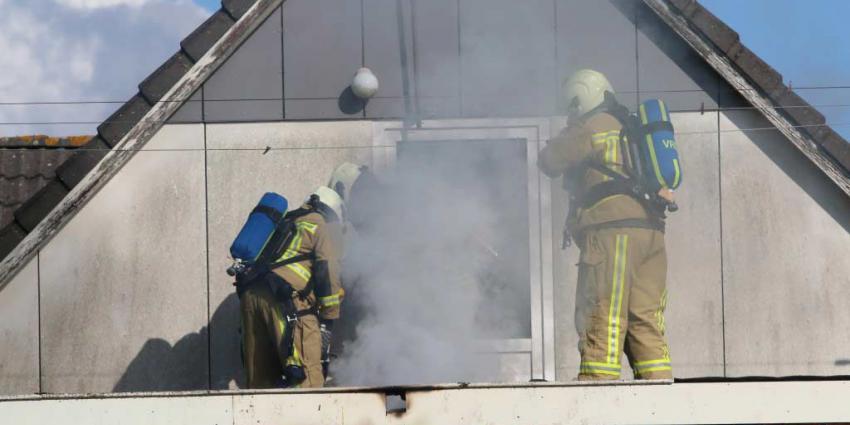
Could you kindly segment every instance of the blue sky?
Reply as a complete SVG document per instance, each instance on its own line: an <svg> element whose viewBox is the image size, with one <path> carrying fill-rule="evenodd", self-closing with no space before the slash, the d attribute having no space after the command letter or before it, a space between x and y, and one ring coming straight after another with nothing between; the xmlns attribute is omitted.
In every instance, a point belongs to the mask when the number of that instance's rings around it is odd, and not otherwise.
<svg viewBox="0 0 850 425"><path fill-rule="evenodd" d="M850 14L850 0L699 0L702 4L739 33L742 42L783 75L785 83L793 87L850 86L850 30L846 24ZM813 105L850 105L850 89L834 89L810 90L798 89L797 92ZM850 138L850 107L838 107L818 106L819 110L826 116L829 124L846 139Z"/></svg>
<svg viewBox="0 0 850 425"><path fill-rule="evenodd" d="M220 0L194 0L197 4L211 11L216 10L221 7L220 6L221 4Z"/></svg>

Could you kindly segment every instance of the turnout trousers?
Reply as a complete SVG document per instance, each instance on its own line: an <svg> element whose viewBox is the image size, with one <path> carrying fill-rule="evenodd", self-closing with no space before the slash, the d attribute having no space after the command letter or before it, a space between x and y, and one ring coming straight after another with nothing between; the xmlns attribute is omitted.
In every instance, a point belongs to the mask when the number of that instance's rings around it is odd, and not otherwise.
<svg viewBox="0 0 850 425"><path fill-rule="evenodd" d="M242 343L244 367L248 388L281 388L284 365L291 364L303 366L307 378L297 386L303 388L321 388L324 382L321 363L321 335L317 315L307 315L300 317L293 325L293 353L283 353L283 344L284 326L289 326L278 303L267 284L258 283L250 286L242 295L240 302L242 322Z"/></svg>
<svg viewBox="0 0 850 425"><path fill-rule="evenodd" d="M579 337L579 348L581 359L579 380L620 379L622 352L626 355L637 379L672 379L672 371L669 351L665 336L664 312L667 298L666 283L667 263L663 232L640 228L604 228L586 231L580 241L581 255L577 288L575 322Z"/></svg>

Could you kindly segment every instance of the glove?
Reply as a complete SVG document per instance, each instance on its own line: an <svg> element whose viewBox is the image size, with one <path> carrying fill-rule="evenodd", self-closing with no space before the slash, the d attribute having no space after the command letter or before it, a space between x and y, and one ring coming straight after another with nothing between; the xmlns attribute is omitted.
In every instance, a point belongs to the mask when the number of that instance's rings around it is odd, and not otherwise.
<svg viewBox="0 0 850 425"><path fill-rule="evenodd" d="M330 349L332 338L332 334L333 320L321 320L320 325L320 330L322 341L321 360L324 375L327 379L330 360Z"/></svg>

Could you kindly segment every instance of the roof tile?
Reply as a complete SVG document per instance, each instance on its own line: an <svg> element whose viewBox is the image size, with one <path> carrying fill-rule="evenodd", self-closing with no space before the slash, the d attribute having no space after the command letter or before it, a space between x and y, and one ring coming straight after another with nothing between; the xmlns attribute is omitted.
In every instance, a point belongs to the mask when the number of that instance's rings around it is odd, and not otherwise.
<svg viewBox="0 0 850 425"><path fill-rule="evenodd" d="M188 56L181 51L179 51L173 55L149 76L139 85L139 91L142 95L150 104L154 104L160 101L165 94L185 75L192 66L192 62Z"/></svg>
<svg viewBox="0 0 850 425"><path fill-rule="evenodd" d="M181 47L192 60L196 62L224 35L235 22L227 12L223 10L219 10L209 18L181 42Z"/></svg>
<svg viewBox="0 0 850 425"><path fill-rule="evenodd" d="M690 17L699 6L695 0L670 0L673 6L677 8L681 13L687 17Z"/></svg>
<svg viewBox="0 0 850 425"><path fill-rule="evenodd" d="M731 28L709 11L697 3L696 3L690 19L692 24L700 30L722 51L727 54L734 49L736 49L739 42L739 35Z"/></svg>
<svg viewBox="0 0 850 425"><path fill-rule="evenodd" d="M142 96L136 94L97 128L100 137L111 147L115 146L141 119L142 117L150 111L151 107Z"/></svg>
<svg viewBox="0 0 850 425"><path fill-rule="evenodd" d="M769 94L774 94L781 93L784 86L782 80L782 76L772 67L765 62L751 50L745 46L740 46L737 55L732 58L733 62L758 86L765 92Z"/></svg>
<svg viewBox="0 0 850 425"><path fill-rule="evenodd" d="M240 19L257 0L222 0L222 7L236 20Z"/></svg>
<svg viewBox="0 0 850 425"><path fill-rule="evenodd" d="M828 127L822 127L820 142L822 147L838 162L847 170L850 170L850 144L833 130Z"/></svg>
<svg viewBox="0 0 850 425"><path fill-rule="evenodd" d="M811 126L820 126L826 123L823 115L793 91L789 90L783 95L775 99L776 103L783 108L784 113L792 118L798 124L802 126L808 126L811 128L804 128L808 133L813 134L816 127Z"/></svg>
<svg viewBox="0 0 850 425"><path fill-rule="evenodd" d="M67 188L72 189L87 175L108 152L110 148L103 140L98 137L84 147L76 151L73 156L69 159L56 170L56 174L58 178Z"/></svg>
<svg viewBox="0 0 850 425"><path fill-rule="evenodd" d="M74 149L60 149L50 148L28 149L17 148L15 149L0 149L0 229L14 220L14 211L56 177L54 171L73 155Z"/></svg>
<svg viewBox="0 0 850 425"><path fill-rule="evenodd" d="M19 208L15 211L14 215L16 220L26 231L31 232L40 222L67 194L68 190L59 180L54 180L49 183Z"/></svg>

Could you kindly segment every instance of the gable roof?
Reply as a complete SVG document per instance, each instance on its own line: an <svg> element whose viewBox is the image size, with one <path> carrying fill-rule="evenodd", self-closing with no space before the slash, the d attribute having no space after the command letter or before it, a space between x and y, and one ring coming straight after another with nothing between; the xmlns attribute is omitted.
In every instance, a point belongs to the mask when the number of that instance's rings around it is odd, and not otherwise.
<svg viewBox="0 0 850 425"><path fill-rule="evenodd" d="M56 168L54 173L45 176L44 186L25 201L17 204L12 222L0 225L0 258L5 258L0 265L0 289L43 243L47 241L159 128L212 73L284 0L222 0L222 7L180 43L180 49L141 83L138 92L98 127L98 135ZM695 0L642 0L734 88L754 106L832 180L850 196L850 144L825 124L824 116L783 83L782 76L739 41L739 35ZM165 98L181 102L160 102Z"/></svg>

